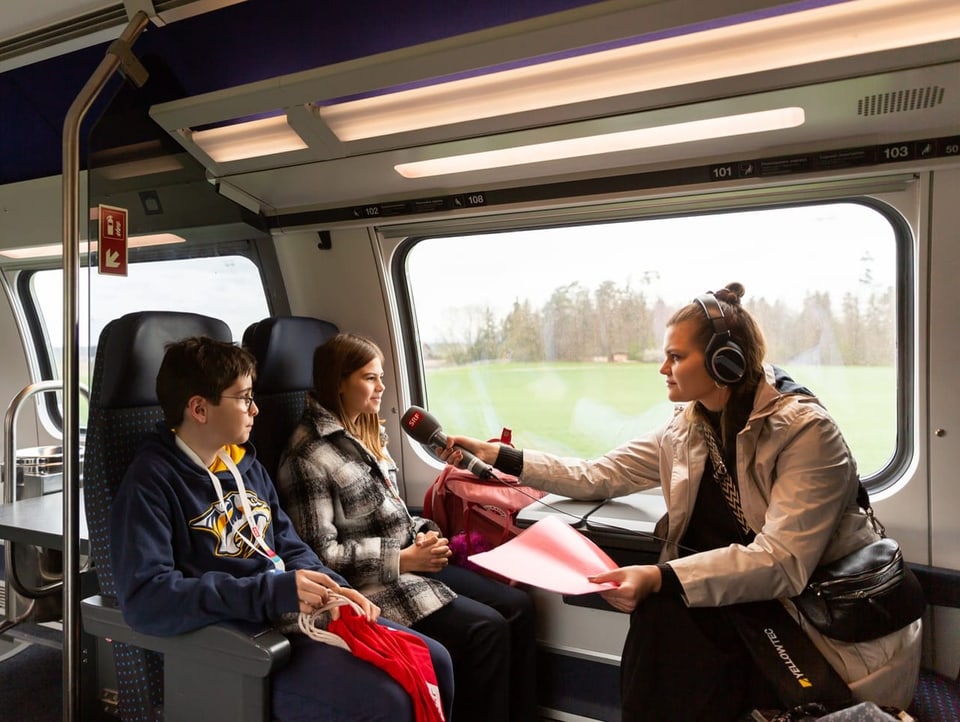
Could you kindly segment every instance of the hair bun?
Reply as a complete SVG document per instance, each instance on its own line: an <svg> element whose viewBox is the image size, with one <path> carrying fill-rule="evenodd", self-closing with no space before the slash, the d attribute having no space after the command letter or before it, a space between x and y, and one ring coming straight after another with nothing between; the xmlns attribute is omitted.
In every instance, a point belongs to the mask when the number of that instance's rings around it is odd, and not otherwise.
<svg viewBox="0 0 960 722"><path fill-rule="evenodd" d="M745 288L740 282L733 282L728 284L722 289L714 293L715 297L719 300L732 305L740 305L740 300L745 293Z"/></svg>

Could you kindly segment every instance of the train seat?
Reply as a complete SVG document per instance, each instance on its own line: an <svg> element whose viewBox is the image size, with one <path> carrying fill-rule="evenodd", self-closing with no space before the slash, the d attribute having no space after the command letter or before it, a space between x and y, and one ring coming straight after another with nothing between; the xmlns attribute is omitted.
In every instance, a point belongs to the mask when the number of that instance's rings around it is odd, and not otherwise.
<svg viewBox="0 0 960 722"><path fill-rule="evenodd" d="M331 322L311 317L296 316L268 317L248 327L243 336L243 344L257 360L257 377L253 388L259 413L251 436L259 459L274 480L282 453L302 414L307 393L313 386L312 368L314 349L338 333L338 327Z"/></svg>
<svg viewBox="0 0 960 722"><path fill-rule="evenodd" d="M277 631L221 623L183 635L160 637L134 632L124 622L115 600L116 588L110 560L109 511L116 490L141 438L164 418L155 394L155 379L167 343L194 335L204 335L231 342L232 332L223 321L192 313L143 311L129 314L110 322L101 333L97 347L86 440L84 494L91 549L100 595L81 601L81 615L85 632L111 641L118 686L121 719L126 720L232 719L259 720L269 718L269 673L289 658L289 641Z"/></svg>

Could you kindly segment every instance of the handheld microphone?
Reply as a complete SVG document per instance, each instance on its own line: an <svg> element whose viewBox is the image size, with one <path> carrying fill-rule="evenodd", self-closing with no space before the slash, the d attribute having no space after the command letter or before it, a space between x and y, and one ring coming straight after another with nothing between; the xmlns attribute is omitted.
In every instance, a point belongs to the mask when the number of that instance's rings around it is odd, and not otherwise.
<svg viewBox="0 0 960 722"><path fill-rule="evenodd" d="M439 421L425 410L416 406L411 406L405 413L401 420L402 427L407 434L425 446L446 448L448 438L442 430ZM454 448L460 451L462 455L462 461L458 466L466 469L481 479L496 479L493 468L462 447L455 444Z"/></svg>

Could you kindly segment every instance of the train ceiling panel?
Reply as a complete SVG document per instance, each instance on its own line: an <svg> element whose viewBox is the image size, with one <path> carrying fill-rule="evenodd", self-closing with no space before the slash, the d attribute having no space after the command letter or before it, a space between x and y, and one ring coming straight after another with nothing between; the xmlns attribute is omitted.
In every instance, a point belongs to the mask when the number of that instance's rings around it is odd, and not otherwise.
<svg viewBox="0 0 960 722"><path fill-rule="evenodd" d="M396 2L318 3L313 0L193 0L231 6L163 27L150 27L133 47L152 73L137 102L141 120L103 118L91 136L99 143L90 151L99 170L111 163L135 185L138 164L155 175L160 155L193 157L224 192L265 213L342 205L369 198L401 198L454 189L636 171L705 157L752 156L829 138L841 142L957 131L948 108L956 107L960 27L956 0L910 0L906 11L899 0L807 0L791 3L762 0L605 0L519 0L513 3L473 3L455 8L428 0L409 0L398 15ZM97 46L0 74L3 113L0 117L0 184L59 173L59 131L66 108L105 52ZM602 154L588 150L572 157L443 175L423 175L418 164L455 155L499 154L546 141L564 147L607 137L734 116L734 125L774 111L788 115L782 128L681 143L649 140ZM220 155L203 138L260 124L280 142L293 139L295 148L250 156ZM570 91L568 64L623 51L636 53L611 80L588 75L577 93ZM804 11L859 13L865 7L873 14L849 28L840 22L783 29L761 25ZM461 111L440 121L419 119L434 101L417 95L448 84L457 88L443 106ZM820 40L842 44L870 36L876 43L852 55L830 56ZM402 124L383 128L392 103ZM353 108L367 125L351 131ZM529 75L546 66L559 68L552 76ZM175 172L149 182L176 183ZM138 137L132 130L144 123L151 126ZM670 45L703 38L699 46ZM109 13L117 4L96 3Z"/></svg>
<svg viewBox="0 0 960 722"><path fill-rule="evenodd" d="M104 58L110 42L120 35L130 9L152 5L156 11L178 20L161 26L151 23L132 48L141 59L163 67L176 82L175 94L153 88L153 77L141 91L154 102L184 98L449 37L593 4L598 0L514 0L508 3L450 3L433 0L361 0L357 2L318 2L314 0L150 0L32 0L28 2L5 1L0 28L0 185L59 174L61 163L61 128L70 104ZM765 4L762 0L732 0L733 5L750 8ZM88 118L96 118L106 105L106 99L92 106ZM81 135L81 162L86 163L86 134ZM109 84L106 95L116 92L118 81ZM185 13L216 8L184 19ZM605 0L604 4L620 5L624 0Z"/></svg>
<svg viewBox="0 0 960 722"><path fill-rule="evenodd" d="M394 168L426 153L463 153L522 136L524 131L426 146L398 149L220 176L221 185L239 190L249 203L259 203L261 211L276 212L357 204L369 199L385 200L462 192L471 189L491 189L533 183L642 172L683 165L700 165L705 157L716 163L728 159L757 159L807 148L821 150L880 142L884 139L902 140L958 134L956 100L960 95L960 64L953 63L917 71L904 71L649 111L620 117L623 122L657 126L706 118L763 111L769 108L803 108L806 122L794 128L535 163L424 178L404 178ZM603 126L610 118L569 124L571 132L589 133L591 125Z"/></svg>
<svg viewBox="0 0 960 722"><path fill-rule="evenodd" d="M960 6L951 0L852 2L803 4L803 12L716 17L663 14L663 3L598 5L531 23L506 26L152 106L150 116L234 196L267 213L455 191L459 189L627 172L700 158L749 157L819 143L873 142L877 138L913 138L954 131L960 49ZM697 139L694 125L726 121L727 129ZM517 153L541 152L547 144L558 152L553 160L515 159ZM572 34L585 38L578 52L568 52ZM680 131L682 142L664 134L664 128Z"/></svg>

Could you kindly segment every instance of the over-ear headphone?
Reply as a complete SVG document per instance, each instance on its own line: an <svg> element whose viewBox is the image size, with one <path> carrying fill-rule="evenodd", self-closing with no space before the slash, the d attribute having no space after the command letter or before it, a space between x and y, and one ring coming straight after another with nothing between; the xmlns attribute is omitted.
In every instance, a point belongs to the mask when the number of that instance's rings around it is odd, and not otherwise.
<svg viewBox="0 0 960 722"><path fill-rule="evenodd" d="M721 306L713 292L698 296L695 300L703 310L713 327L713 334L704 352L706 368L709 374L715 381L726 384L737 384L743 377L746 370L746 360L743 352L737 343L733 341Z"/></svg>

